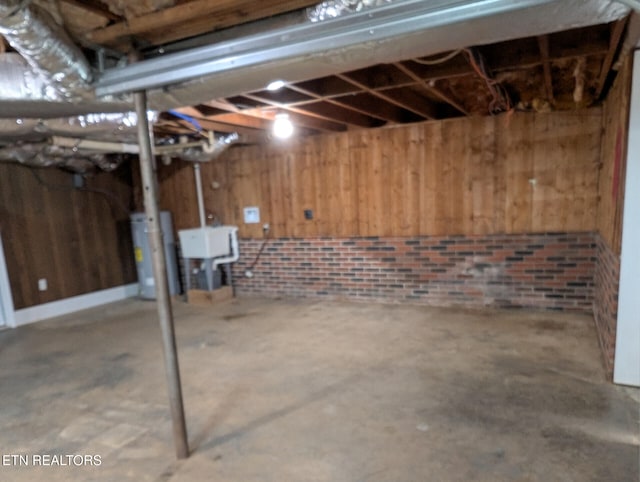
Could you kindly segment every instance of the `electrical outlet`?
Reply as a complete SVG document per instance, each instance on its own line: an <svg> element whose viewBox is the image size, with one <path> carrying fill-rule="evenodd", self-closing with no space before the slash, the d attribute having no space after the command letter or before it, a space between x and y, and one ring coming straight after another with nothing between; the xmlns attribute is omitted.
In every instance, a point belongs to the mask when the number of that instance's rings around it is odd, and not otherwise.
<svg viewBox="0 0 640 482"><path fill-rule="evenodd" d="M267 223L266 222L263 226L263 230L265 234L269 232L270 228L270 225Z"/></svg>
<svg viewBox="0 0 640 482"><path fill-rule="evenodd" d="M43 278L38 280L38 287L39 291L45 291L49 288L48 287L47 279Z"/></svg>

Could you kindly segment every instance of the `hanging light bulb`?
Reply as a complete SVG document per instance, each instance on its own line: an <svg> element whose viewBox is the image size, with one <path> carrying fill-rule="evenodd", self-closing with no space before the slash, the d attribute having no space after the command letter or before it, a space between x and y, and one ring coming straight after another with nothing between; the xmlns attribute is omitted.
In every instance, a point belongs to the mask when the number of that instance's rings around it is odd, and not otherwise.
<svg viewBox="0 0 640 482"><path fill-rule="evenodd" d="M276 91L282 88L285 84L286 83L282 80L278 79L271 82L267 85L267 90L272 91Z"/></svg>
<svg viewBox="0 0 640 482"><path fill-rule="evenodd" d="M293 133L294 127L290 119L288 114L284 113L279 113L275 115L275 120L273 124L273 133L275 137L282 139L286 139L290 137Z"/></svg>

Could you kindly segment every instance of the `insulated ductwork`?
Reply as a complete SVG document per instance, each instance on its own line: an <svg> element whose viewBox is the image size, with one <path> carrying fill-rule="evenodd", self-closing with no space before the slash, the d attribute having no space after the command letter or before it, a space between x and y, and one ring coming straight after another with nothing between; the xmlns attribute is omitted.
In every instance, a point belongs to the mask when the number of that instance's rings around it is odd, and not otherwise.
<svg viewBox="0 0 640 482"><path fill-rule="evenodd" d="M382 5L386 3L390 3L393 0L328 0L307 9L307 18L312 22L322 21L340 16L345 14L362 11L361 10Z"/></svg>
<svg viewBox="0 0 640 482"><path fill-rule="evenodd" d="M124 158L120 153L128 151L117 148L136 142L137 136L137 115L133 112L115 114L91 114L69 118L47 119L32 119L28 118L10 119L0 119L0 162L18 162L26 165L44 167L61 167L77 172L86 172L97 168L108 171L116 168ZM150 112L148 116L151 122L157 120L157 114ZM112 150L103 149L104 144L115 146Z"/></svg>
<svg viewBox="0 0 640 482"><path fill-rule="evenodd" d="M93 170L97 167L106 171L115 170L124 159L122 155L98 153L81 153L75 148L60 147L46 142L40 143L20 143L5 147L0 147L0 162L17 162L25 165L39 167L61 167L79 173L84 173Z"/></svg>
<svg viewBox="0 0 640 482"><path fill-rule="evenodd" d="M0 119L0 144L4 141L11 142L23 140L35 140L53 136L69 136L119 142L135 142L136 136L137 117L135 112L91 114L66 118L44 119L23 118L13 119ZM156 122L158 113L149 112L148 117L150 122Z"/></svg>
<svg viewBox="0 0 640 482"><path fill-rule="evenodd" d="M23 56L34 71L49 82L60 100L74 101L87 98L92 95L88 87L92 79L92 72L89 64L80 50L69 38L67 34L46 11L36 5L20 0L1 0L0 5L0 32L13 48ZM47 94L54 95L54 91Z"/></svg>
<svg viewBox="0 0 640 482"><path fill-rule="evenodd" d="M237 133L233 133L223 137L220 137L212 142L207 143L203 143L201 147L190 147L183 150L175 152L173 156L185 161L198 162L205 162L213 160L220 156L224 151L234 143L240 139Z"/></svg>

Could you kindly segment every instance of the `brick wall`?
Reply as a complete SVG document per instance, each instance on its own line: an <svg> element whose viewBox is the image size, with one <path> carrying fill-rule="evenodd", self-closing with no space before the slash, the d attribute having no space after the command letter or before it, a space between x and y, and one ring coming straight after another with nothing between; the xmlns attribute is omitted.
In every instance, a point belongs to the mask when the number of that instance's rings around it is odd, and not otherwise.
<svg viewBox="0 0 640 482"><path fill-rule="evenodd" d="M597 250L594 280L594 297L593 312L600 345L604 360L605 367L610 378L612 378L616 336L618 293L620 264L620 257L610 248L605 240L597 233L595 237Z"/></svg>
<svg viewBox="0 0 640 482"><path fill-rule="evenodd" d="M244 272L254 260L262 243L260 239L240 240L241 260L234 265L234 281L238 294L255 294L271 296L297 296L360 300L405 301L442 306L456 305L591 311L593 304L594 275L596 255L595 235L591 233L547 233L543 234L426 237L306 238L302 239L282 238L269 241L253 271L253 278L244 278Z"/></svg>

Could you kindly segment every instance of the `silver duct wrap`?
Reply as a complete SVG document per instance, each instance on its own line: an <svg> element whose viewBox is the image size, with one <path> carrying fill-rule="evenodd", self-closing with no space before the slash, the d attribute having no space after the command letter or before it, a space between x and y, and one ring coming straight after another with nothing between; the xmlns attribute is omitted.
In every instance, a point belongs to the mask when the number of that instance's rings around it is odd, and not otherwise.
<svg viewBox="0 0 640 482"><path fill-rule="evenodd" d="M347 14L361 11L362 10L390 3L393 0L328 0L307 9L307 18L312 22L317 22L341 16Z"/></svg>
<svg viewBox="0 0 640 482"><path fill-rule="evenodd" d="M0 54L0 98L4 100L6 99L23 100L29 99L34 100L59 100L59 93L37 73L31 69L23 57L16 53L11 52L9 53Z"/></svg>
<svg viewBox="0 0 640 482"><path fill-rule="evenodd" d="M92 91L87 87L92 80L92 73L89 64L80 50L69 38L65 31L60 27L48 13L38 6L22 1L5 1L0 1L0 32L14 49L22 55L33 70L44 79L48 80L54 92L48 92L47 97L57 94L57 100L75 101L93 97Z"/></svg>
<svg viewBox="0 0 640 482"><path fill-rule="evenodd" d="M82 154L75 149L57 146L45 142L41 143L35 143L17 144L5 147L0 147L0 162L17 162L25 165L39 167L59 167L80 173L92 171L97 167L106 171L111 171L117 168L124 159L121 155L94 153Z"/></svg>
<svg viewBox="0 0 640 482"><path fill-rule="evenodd" d="M126 112L124 113L113 113L91 114L66 118L40 119L23 118L15 119L0 119L0 143L27 140L41 139L52 136L71 136L79 138L90 138L118 142L137 142L137 117L135 112ZM154 123L158 116L156 112L148 112L149 123Z"/></svg>

